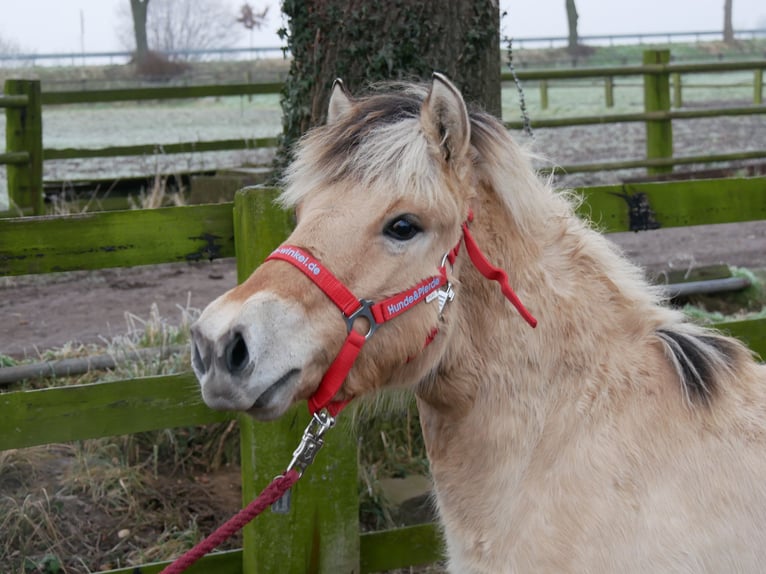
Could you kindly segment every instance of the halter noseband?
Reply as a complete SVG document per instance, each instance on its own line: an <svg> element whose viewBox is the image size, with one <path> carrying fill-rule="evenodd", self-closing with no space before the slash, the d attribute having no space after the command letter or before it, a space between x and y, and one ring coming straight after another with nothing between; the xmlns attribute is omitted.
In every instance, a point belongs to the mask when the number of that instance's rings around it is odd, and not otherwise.
<svg viewBox="0 0 766 574"><path fill-rule="evenodd" d="M346 322L347 336L339 353L324 375L316 391L308 400L308 408L312 415L325 408L333 417L344 408L349 401L333 401L356 360L364 344L375 332L381 324L398 316L423 301L429 302L438 296L440 301L440 314L446 304L455 295L447 278L446 261L453 265L463 241L466 246L466 250L473 264L485 278L496 281L500 284L503 294L514 306L525 320L534 328L538 322L523 305L510 286L506 272L490 264L479 248L467 225L474 219L471 212L462 226L462 236L454 248L445 255L436 275L426 278L415 285L377 303L366 299L358 298L316 258L300 247L288 245L282 245L269 255L265 261L280 260L289 263L305 274L313 283L317 285L340 310ZM357 318L365 318L369 324L367 334L361 334L352 328ZM427 338L426 346L432 341L438 330L434 328Z"/></svg>

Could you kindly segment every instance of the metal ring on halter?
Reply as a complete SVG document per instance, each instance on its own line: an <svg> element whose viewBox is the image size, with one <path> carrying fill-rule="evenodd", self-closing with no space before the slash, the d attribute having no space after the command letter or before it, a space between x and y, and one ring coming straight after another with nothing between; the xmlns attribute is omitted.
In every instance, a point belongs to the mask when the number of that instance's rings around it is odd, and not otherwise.
<svg viewBox="0 0 766 574"><path fill-rule="evenodd" d="M371 309L374 304L372 301L365 299L359 299L360 307L356 310L346 317L347 331L349 334L353 327L355 320L361 317L367 319L369 324L368 331L365 335L365 340L368 340L378 328L378 324L375 319Z"/></svg>
<svg viewBox="0 0 766 574"><path fill-rule="evenodd" d="M446 268L446 263L450 261L450 257L451 251L449 251L444 254L440 264L440 268ZM450 262L450 265L451 269L454 269L454 262Z"/></svg>

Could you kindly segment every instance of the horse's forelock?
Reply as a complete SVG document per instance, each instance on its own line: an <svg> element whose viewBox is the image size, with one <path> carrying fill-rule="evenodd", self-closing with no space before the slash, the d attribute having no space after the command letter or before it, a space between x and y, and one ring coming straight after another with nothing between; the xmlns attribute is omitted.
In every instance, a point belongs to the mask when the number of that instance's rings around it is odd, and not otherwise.
<svg viewBox="0 0 766 574"><path fill-rule="evenodd" d="M285 191L281 202L287 206L295 205L314 190L343 182L362 186L368 189L381 189L392 199L398 196L419 196L431 203L435 199L439 188L436 178L439 171L425 135L420 128L420 112L425 92L412 85L412 89L374 95L354 101L353 108L332 124L311 130L299 143L295 160L287 170L284 177Z"/></svg>

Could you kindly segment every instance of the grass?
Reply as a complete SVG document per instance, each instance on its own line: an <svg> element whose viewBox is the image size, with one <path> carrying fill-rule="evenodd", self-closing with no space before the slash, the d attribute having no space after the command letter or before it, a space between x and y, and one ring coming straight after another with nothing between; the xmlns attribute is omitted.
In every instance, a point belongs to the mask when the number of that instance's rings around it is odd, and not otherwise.
<svg viewBox="0 0 766 574"><path fill-rule="evenodd" d="M733 277L743 277L749 280L750 286L740 291L710 295L696 295L686 298L683 307L684 312L694 320L701 323L706 324L736 320L757 319L766 318L766 270L752 270L744 268L732 268Z"/></svg>
<svg viewBox="0 0 766 574"><path fill-rule="evenodd" d="M226 425L212 425L209 429L187 428L0 452L0 533L0 563L11 572L56 572L56 564L65 572L87 572L169 557L200 537L200 528L186 500L169 505L175 485L171 477L190 476L200 472L199 460L214 460L220 469L227 460L216 436L228 435ZM188 340L189 324L198 311L183 308L178 326L161 317L153 304L147 318L126 314L127 334L99 345L68 344L42 353L39 360L55 360L108 352L116 356L137 348L170 346ZM188 352L171 356L167 361L153 360L124 363L113 371L104 373L92 372L75 378L49 379L22 382L15 388L28 389L169 373L188 369ZM209 463L202 470L215 470Z"/></svg>
<svg viewBox="0 0 766 574"><path fill-rule="evenodd" d="M235 421L205 426L188 427L0 452L0 561L10 573L90 572L177 557L239 509L239 435ZM397 525L379 480L429 472L416 409L410 394L390 399L385 407L365 405L358 412L357 428L361 446L359 472L360 517L363 530L373 530ZM70 344L40 353L40 360L54 360L108 352L118 356L139 348L164 348L189 342L189 326L199 311L187 307L179 309L181 316L177 323L161 316L154 304L145 318L126 313L127 334L97 345ZM189 352L182 352L167 359L123 363L111 372L92 372L78 377L24 381L9 390L32 389L189 371ZM229 487L225 497L210 486L225 482ZM236 548L242 542L236 537L226 548Z"/></svg>
<svg viewBox="0 0 766 574"><path fill-rule="evenodd" d="M185 196L187 191L180 183L176 188L172 189L169 183L169 177L163 176L157 171L154 177L152 186L147 190L141 190L137 197L129 196L128 201L131 209L151 209L169 206L182 206L187 204ZM182 180L179 176L175 176L175 182L181 182Z"/></svg>

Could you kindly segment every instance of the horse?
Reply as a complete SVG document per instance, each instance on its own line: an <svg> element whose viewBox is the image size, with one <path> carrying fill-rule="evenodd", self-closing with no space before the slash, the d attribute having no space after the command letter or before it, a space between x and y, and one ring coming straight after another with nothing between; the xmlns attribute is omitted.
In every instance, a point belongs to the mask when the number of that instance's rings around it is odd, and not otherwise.
<svg viewBox="0 0 766 574"><path fill-rule="evenodd" d="M297 401L308 400L313 413L325 407L337 412L349 401L390 388L414 389L451 573L547 572L764 572L766 561L766 370L738 340L687 321L612 243L575 213L578 196L556 190L533 169L530 156L491 114L468 108L458 89L445 77L436 73L428 84L401 84L353 97L339 80L331 93L326 124L304 135L284 176L281 205L296 212L296 225L288 240L245 281L209 304L193 327L193 363L204 401L212 408L245 411L260 421L277 418Z"/></svg>

